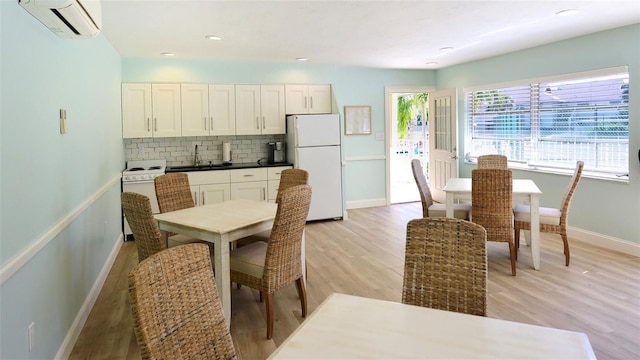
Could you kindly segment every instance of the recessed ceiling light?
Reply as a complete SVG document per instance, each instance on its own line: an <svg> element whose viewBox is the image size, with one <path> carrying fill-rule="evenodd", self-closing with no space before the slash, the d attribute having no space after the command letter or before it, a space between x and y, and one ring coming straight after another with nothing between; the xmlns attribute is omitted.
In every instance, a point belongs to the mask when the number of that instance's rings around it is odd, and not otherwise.
<svg viewBox="0 0 640 360"><path fill-rule="evenodd" d="M173 56L176 54L169 52L164 52L162 53L161 54L161 55L166 56Z"/></svg>
<svg viewBox="0 0 640 360"><path fill-rule="evenodd" d="M223 40L223 37L216 35L209 35L205 36L206 39L220 41L218 40Z"/></svg>
<svg viewBox="0 0 640 360"><path fill-rule="evenodd" d="M308 61L308 58L300 57L295 59L298 61Z"/></svg>
<svg viewBox="0 0 640 360"><path fill-rule="evenodd" d="M452 47L443 47L438 50L445 52L450 51L451 51L455 48Z"/></svg>
<svg viewBox="0 0 640 360"><path fill-rule="evenodd" d="M560 16L568 16L576 14L579 11L576 9L564 9L566 10L562 10L555 13L555 15Z"/></svg>

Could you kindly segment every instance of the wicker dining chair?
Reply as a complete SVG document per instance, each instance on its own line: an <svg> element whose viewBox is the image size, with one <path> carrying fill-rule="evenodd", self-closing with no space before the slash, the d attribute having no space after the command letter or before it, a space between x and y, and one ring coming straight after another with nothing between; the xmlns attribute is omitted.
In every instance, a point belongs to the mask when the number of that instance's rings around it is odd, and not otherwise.
<svg viewBox="0 0 640 360"><path fill-rule="evenodd" d="M418 188L421 200L423 212L423 217L446 217L446 204L436 203L433 200L431 192L424 174L420 159L413 159L411 163L413 175ZM454 204L454 217L461 219L469 219L469 212L471 209L471 205L467 204Z"/></svg>
<svg viewBox="0 0 640 360"><path fill-rule="evenodd" d="M276 214L268 242L259 241L238 248L230 252L230 265L231 281L259 290L264 295L267 317L267 339L271 339L273 334L274 320L274 292L286 286L291 283L295 282L301 303L302 317L306 317L307 311L307 303L305 285L302 277L301 256L302 237L310 205L312 192L309 185L298 185L282 191L279 198Z"/></svg>
<svg viewBox="0 0 640 360"><path fill-rule="evenodd" d="M509 246L512 275L516 276L516 249L514 240L512 198L512 174L511 170L499 169L474 169L472 172L472 204L471 221L484 227L487 232L487 241L506 242Z"/></svg>
<svg viewBox="0 0 640 360"><path fill-rule="evenodd" d="M175 211L193 207L195 206L187 174L185 173L168 173L154 178L154 182L156 197L158 202L160 213ZM203 243L209 246L211 254L213 252L213 243L208 242L184 235L180 234L174 234L170 233L168 236L168 247L192 243Z"/></svg>
<svg viewBox="0 0 640 360"><path fill-rule="evenodd" d="M507 157L503 155L495 154L488 154L486 155L482 155L478 157L478 163L477 168L480 169L490 168L503 169L508 169L508 164Z"/></svg>
<svg viewBox="0 0 640 360"><path fill-rule="evenodd" d="M278 203L282 191L294 186L308 184L309 172L303 169L284 169L281 173L277 192L275 202ZM258 241L262 241L267 242L270 236L270 230L249 236L238 240L236 243L240 246L246 245Z"/></svg>
<svg viewBox="0 0 640 360"><path fill-rule="evenodd" d="M134 322L134 330L142 359L236 359L236 354L229 328L226 324L221 302L216 287L208 248L203 244L188 244L171 248L151 256L136 266L128 276L130 304Z"/></svg>
<svg viewBox="0 0 640 360"><path fill-rule="evenodd" d="M563 241L564 245L565 265L569 267L570 259L570 253L567 232L569 211L573 195L580 180L584 165L584 161L577 161L574 173L568 187L565 192L561 202L561 206L559 209L555 208L539 207L540 221L540 232L559 234ZM521 230L531 230L530 215L530 205L516 205L514 208L514 215L515 219L514 226L515 243L516 249L519 247L520 233Z"/></svg>
<svg viewBox="0 0 640 360"><path fill-rule="evenodd" d="M402 303L475 315L486 316L487 310L487 265L486 232L482 226L462 219L442 218L424 218L411 220L407 225Z"/></svg>
<svg viewBox="0 0 640 360"><path fill-rule="evenodd" d="M133 234L138 254L139 262L156 253L166 249L166 243L163 239L157 223L153 216L150 200L147 196L138 193L130 192L123 192L121 195L121 201L123 210Z"/></svg>

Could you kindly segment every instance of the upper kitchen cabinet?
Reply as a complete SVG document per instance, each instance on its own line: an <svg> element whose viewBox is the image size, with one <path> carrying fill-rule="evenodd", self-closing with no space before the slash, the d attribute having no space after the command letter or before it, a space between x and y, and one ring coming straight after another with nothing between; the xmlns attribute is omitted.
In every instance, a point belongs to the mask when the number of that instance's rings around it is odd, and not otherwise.
<svg viewBox="0 0 640 360"><path fill-rule="evenodd" d="M176 137L181 136L181 109L180 84L156 84L122 83L122 107L123 129L123 138L169 137Z"/></svg>
<svg viewBox="0 0 640 360"><path fill-rule="evenodd" d="M182 114L182 136L232 135L235 135L235 90L234 85L200 84L181 84Z"/></svg>
<svg viewBox="0 0 640 360"><path fill-rule="evenodd" d="M302 84L298 85L285 85L286 99L286 114L310 114L331 113L332 108L331 95L331 85L307 85Z"/></svg>
<svg viewBox="0 0 640 360"><path fill-rule="evenodd" d="M236 135L282 134L286 133L285 112L285 96L284 85L236 85L235 89L236 93Z"/></svg>

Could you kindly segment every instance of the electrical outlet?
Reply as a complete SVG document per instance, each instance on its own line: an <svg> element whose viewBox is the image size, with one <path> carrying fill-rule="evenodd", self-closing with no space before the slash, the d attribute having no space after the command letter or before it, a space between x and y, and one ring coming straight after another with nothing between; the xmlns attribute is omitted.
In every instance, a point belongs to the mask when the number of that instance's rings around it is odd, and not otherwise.
<svg viewBox="0 0 640 360"><path fill-rule="evenodd" d="M28 351L31 352L35 347L35 322L31 322L31 323L28 328Z"/></svg>

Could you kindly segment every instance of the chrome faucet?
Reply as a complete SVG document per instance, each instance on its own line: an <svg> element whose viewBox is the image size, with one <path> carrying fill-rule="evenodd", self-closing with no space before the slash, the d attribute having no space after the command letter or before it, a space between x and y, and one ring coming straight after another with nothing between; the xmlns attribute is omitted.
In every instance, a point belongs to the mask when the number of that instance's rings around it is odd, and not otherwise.
<svg viewBox="0 0 640 360"><path fill-rule="evenodd" d="M201 159L198 150L198 145L195 145L194 161L194 165L197 166L199 166L201 163Z"/></svg>

